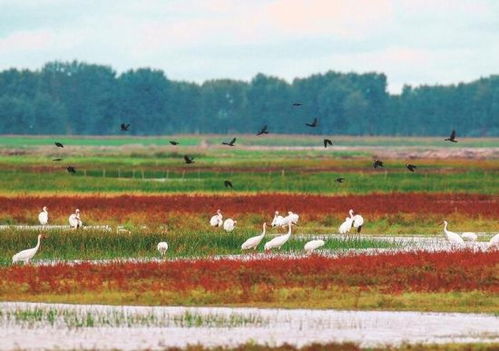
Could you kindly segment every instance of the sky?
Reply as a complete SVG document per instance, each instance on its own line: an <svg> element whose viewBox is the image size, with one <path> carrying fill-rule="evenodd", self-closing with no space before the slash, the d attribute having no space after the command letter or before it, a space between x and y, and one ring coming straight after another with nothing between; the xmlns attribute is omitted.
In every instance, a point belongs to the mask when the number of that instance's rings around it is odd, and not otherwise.
<svg viewBox="0 0 499 351"><path fill-rule="evenodd" d="M169 79L201 82L208 79L227 78L249 80L258 73L278 76L291 82L295 78L332 70L342 72L378 72L387 74L389 92L398 94L404 85L443 84L466 82L499 73L499 1L493 0L242 0L44 0L0 0L0 70L11 68L39 69L50 60L70 61L75 60L112 66L118 72L144 67L162 69Z"/></svg>

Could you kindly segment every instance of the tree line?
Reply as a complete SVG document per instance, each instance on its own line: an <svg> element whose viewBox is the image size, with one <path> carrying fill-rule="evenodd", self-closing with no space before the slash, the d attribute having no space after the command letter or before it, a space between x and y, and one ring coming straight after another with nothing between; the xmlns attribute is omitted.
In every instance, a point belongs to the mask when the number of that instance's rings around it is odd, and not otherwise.
<svg viewBox="0 0 499 351"><path fill-rule="evenodd" d="M264 125L269 125L270 133L300 133L362 135L388 135L423 136L448 135L451 129L458 129L458 136L499 136L499 75L494 75L471 82L454 85L404 86L402 94L392 95L387 92L387 77L379 73L341 73L332 71L295 79L291 83L273 76L258 74L249 82L229 79L208 80L201 84L168 79L163 71L147 68L132 70L119 74L110 66L73 62L48 62L39 71L11 69L0 72L0 134L64 134L99 135L120 134L119 125L123 122L132 124L129 133L135 135L153 135L187 133L254 133ZM308 128L303 125L317 117L319 121L317 128Z"/></svg>

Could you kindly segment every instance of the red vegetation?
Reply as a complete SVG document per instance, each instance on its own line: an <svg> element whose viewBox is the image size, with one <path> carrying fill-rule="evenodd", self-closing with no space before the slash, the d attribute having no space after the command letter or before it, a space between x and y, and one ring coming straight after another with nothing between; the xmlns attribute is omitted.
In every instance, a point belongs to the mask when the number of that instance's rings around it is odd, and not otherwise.
<svg viewBox="0 0 499 351"><path fill-rule="evenodd" d="M167 215L173 213L192 213L208 215L220 208L229 215L234 216L251 213L269 216L276 210L284 211L293 210L310 219L324 215L345 216L350 208L371 218L404 213L409 214L420 214L447 215L455 213L463 214L470 218L486 217L490 219L499 218L499 197L491 195L456 194L393 193L395 194L382 194L335 196L276 194L242 195L234 196L204 195L128 196L39 196L0 197L0 216L7 216L20 221L32 220L43 206L47 206L53 217L61 216L66 217L76 208L82 209L84 219L104 220L130 218L134 214L147 219L163 222Z"/></svg>
<svg viewBox="0 0 499 351"><path fill-rule="evenodd" d="M480 252L463 251L431 253L426 252L387 254L373 256L356 256L337 258L314 256L303 258L258 259L249 261L229 260L209 260L138 263L117 263L98 265L88 263L73 265L61 264L53 266L14 266L0 268L0 296L5 298L14 291L30 294L64 294L107 291L132 292L172 292L185 295L194 290L217 294L237 295L238 303L249 299L253 291L270 291L281 288L307 288L323 290L334 287L347 288L374 289L385 293L414 292L483 291L499 294L499 252Z"/></svg>

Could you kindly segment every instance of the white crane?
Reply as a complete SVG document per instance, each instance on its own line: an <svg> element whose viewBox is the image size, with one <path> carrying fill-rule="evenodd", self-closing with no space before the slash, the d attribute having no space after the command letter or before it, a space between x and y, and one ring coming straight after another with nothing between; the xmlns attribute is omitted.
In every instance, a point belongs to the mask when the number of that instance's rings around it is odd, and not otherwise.
<svg viewBox="0 0 499 351"><path fill-rule="evenodd" d="M266 223L263 223L263 230L261 234L257 236L252 237L248 239L241 245L241 249L244 250L254 249L255 250L262 240L265 235L266 231Z"/></svg>
<svg viewBox="0 0 499 351"><path fill-rule="evenodd" d="M357 233L359 233L360 234L364 220L362 216L358 214L354 215L353 216L354 211L351 209L350 208L349 213L351 218L353 222L352 225L352 227L357 228Z"/></svg>
<svg viewBox="0 0 499 351"><path fill-rule="evenodd" d="M33 248L24 250L17 253L12 257L12 263L21 262L21 260L25 264L29 263L29 260L34 257L34 256L37 252L40 246L41 239L47 238L43 234L39 234L38 237L37 245Z"/></svg>
<svg viewBox="0 0 499 351"><path fill-rule="evenodd" d="M289 210L287 218L288 217L290 222L295 225L297 224L299 219L299 215Z"/></svg>
<svg viewBox="0 0 499 351"><path fill-rule="evenodd" d="M346 217L344 222L339 226L339 233L341 234L345 234L349 232L352 226L353 221L351 217Z"/></svg>
<svg viewBox="0 0 499 351"><path fill-rule="evenodd" d="M451 244L452 245L459 245L459 246L464 244L464 241L458 234L447 230L448 222L444 220L444 231L446 238Z"/></svg>
<svg viewBox="0 0 499 351"><path fill-rule="evenodd" d="M48 211L46 206L45 205L42 209L42 212L40 212L38 217L39 221L42 226L46 225L48 222Z"/></svg>
<svg viewBox="0 0 499 351"><path fill-rule="evenodd" d="M168 249L168 243L163 241L164 242L159 242L157 246L157 249L161 255L163 257Z"/></svg>
<svg viewBox="0 0 499 351"><path fill-rule="evenodd" d="M210 225L213 227L221 227L223 223L223 217L220 209L218 209L216 214L210 218Z"/></svg>
<svg viewBox="0 0 499 351"><path fill-rule="evenodd" d="M478 237L476 233L470 232L462 232L461 235L462 239L466 241L476 241Z"/></svg>
<svg viewBox="0 0 499 351"><path fill-rule="evenodd" d="M227 218L223 223L223 227L225 231L230 232L234 230L235 226L237 223L237 221L230 218Z"/></svg>
<svg viewBox="0 0 499 351"><path fill-rule="evenodd" d="M488 249L497 248L499 249L499 234L497 234L493 237L492 237L488 244Z"/></svg>
<svg viewBox="0 0 499 351"><path fill-rule="evenodd" d="M283 235L278 236L267 242L264 246L265 251L271 250L271 249L275 248L280 249L282 245L284 245L289 239L291 235L291 227L292 225L290 221L288 224L289 230L288 228L288 233Z"/></svg>
<svg viewBox="0 0 499 351"><path fill-rule="evenodd" d="M280 227L284 226L284 217L279 215L279 212L277 211L275 211L275 214L273 219L271 223L271 226L274 227Z"/></svg>
<svg viewBox="0 0 499 351"><path fill-rule="evenodd" d="M308 242L304 245L304 250L307 252L305 253L310 253L316 249L325 245L325 244L324 240L316 239L317 240L312 240Z"/></svg>
<svg viewBox="0 0 499 351"><path fill-rule="evenodd" d="M70 227L74 229L76 229L80 227L82 227L82 222L80 218L80 212L78 208L77 210L76 208L75 213L71 214L68 219Z"/></svg>

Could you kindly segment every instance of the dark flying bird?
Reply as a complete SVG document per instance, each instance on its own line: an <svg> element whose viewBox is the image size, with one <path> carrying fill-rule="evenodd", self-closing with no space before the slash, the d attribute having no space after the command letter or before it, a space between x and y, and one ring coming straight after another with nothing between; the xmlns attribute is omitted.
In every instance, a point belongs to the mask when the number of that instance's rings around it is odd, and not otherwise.
<svg viewBox="0 0 499 351"><path fill-rule="evenodd" d="M305 125L313 128L317 126L318 122L318 119L316 118L315 117L312 123L306 123Z"/></svg>
<svg viewBox="0 0 499 351"><path fill-rule="evenodd" d="M417 167L414 165L410 164L406 164L407 169L408 169L412 172L414 172Z"/></svg>
<svg viewBox="0 0 499 351"><path fill-rule="evenodd" d="M324 146L326 149L328 145L331 146L333 145L333 142L329 139L325 139L323 140L324 144Z"/></svg>
<svg viewBox="0 0 499 351"><path fill-rule="evenodd" d="M194 160L194 158L187 155L184 155L184 160L186 164L190 164L195 163Z"/></svg>
<svg viewBox="0 0 499 351"><path fill-rule="evenodd" d="M121 123L120 127L121 129L121 131L127 131L130 129L128 129L130 126L130 124Z"/></svg>
<svg viewBox="0 0 499 351"><path fill-rule="evenodd" d="M62 161L62 158L57 158L55 159L51 160L57 162L59 161Z"/></svg>
<svg viewBox="0 0 499 351"><path fill-rule="evenodd" d="M55 145L58 147L62 148L65 146L63 144L59 142L55 142Z"/></svg>
<svg viewBox="0 0 499 351"><path fill-rule="evenodd" d="M456 131L454 130L452 130L450 137L443 140L446 141L455 142L455 143L459 141L455 140L456 136Z"/></svg>
<svg viewBox="0 0 499 351"><path fill-rule="evenodd" d="M343 183L345 179L346 178L340 177L338 178L336 178L336 182L341 183Z"/></svg>
<svg viewBox="0 0 499 351"><path fill-rule="evenodd" d="M257 133L257 136L264 134L268 134L269 133L268 128L267 124L266 126L265 124L262 129Z"/></svg>
<svg viewBox="0 0 499 351"><path fill-rule="evenodd" d="M373 164L373 166L375 169L379 167L384 167L383 162L379 160L375 160Z"/></svg>
<svg viewBox="0 0 499 351"><path fill-rule="evenodd" d="M223 145L234 146L235 142L236 142L236 138L234 138L229 142L222 142Z"/></svg>
<svg viewBox="0 0 499 351"><path fill-rule="evenodd" d="M293 103L292 105L296 107L304 105L301 103Z"/></svg>
<svg viewBox="0 0 499 351"><path fill-rule="evenodd" d="M226 180L224 182L224 186L227 188L233 188L233 186L231 182L232 181Z"/></svg>
<svg viewBox="0 0 499 351"><path fill-rule="evenodd" d="M180 143L176 141L170 141L168 142L172 145L177 145Z"/></svg>
<svg viewBox="0 0 499 351"><path fill-rule="evenodd" d="M68 166L66 169L69 173L73 173L74 174L76 173L76 169L72 166Z"/></svg>

